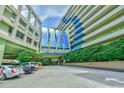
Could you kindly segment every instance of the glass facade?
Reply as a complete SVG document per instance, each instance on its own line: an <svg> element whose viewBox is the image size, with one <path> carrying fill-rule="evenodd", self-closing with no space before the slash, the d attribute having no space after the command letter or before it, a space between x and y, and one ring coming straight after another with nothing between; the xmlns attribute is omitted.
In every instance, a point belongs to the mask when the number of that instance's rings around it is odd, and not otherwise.
<svg viewBox="0 0 124 93"><path fill-rule="evenodd" d="M63 31L57 30L51 28L47 28L43 27L42 30L42 36L41 43L42 41L41 47L42 47L41 51L42 53L55 54L59 54L66 53L64 52L69 50L69 43L68 36L66 32L67 31Z"/></svg>
<svg viewBox="0 0 124 93"><path fill-rule="evenodd" d="M30 22L32 25L33 27L35 23L35 18L33 14L31 14Z"/></svg>
<svg viewBox="0 0 124 93"><path fill-rule="evenodd" d="M69 49L69 42L67 33L64 31L62 33L63 37L64 47L65 49Z"/></svg>
<svg viewBox="0 0 124 93"><path fill-rule="evenodd" d="M56 46L56 41L54 29L49 29L50 35L50 48L54 48L55 50Z"/></svg>
<svg viewBox="0 0 124 93"><path fill-rule="evenodd" d="M41 27L39 22L37 20L36 25L36 30L39 31L40 27Z"/></svg>
<svg viewBox="0 0 124 93"><path fill-rule="evenodd" d="M42 28L42 37L41 41L42 47L48 47L48 29L46 28Z"/></svg>
<svg viewBox="0 0 124 93"><path fill-rule="evenodd" d="M57 41L57 45L58 49L62 49L63 47L63 45L62 42L63 44L62 40L62 36L60 31L58 30L56 30Z"/></svg>

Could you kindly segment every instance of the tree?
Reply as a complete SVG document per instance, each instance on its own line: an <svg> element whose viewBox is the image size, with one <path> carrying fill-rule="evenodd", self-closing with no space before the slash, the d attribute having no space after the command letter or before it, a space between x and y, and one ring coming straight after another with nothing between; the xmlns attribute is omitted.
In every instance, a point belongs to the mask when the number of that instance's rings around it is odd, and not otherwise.
<svg viewBox="0 0 124 93"><path fill-rule="evenodd" d="M17 59L21 62L29 62L33 60L33 56L35 55L35 52L29 51L24 51L20 53L17 57Z"/></svg>

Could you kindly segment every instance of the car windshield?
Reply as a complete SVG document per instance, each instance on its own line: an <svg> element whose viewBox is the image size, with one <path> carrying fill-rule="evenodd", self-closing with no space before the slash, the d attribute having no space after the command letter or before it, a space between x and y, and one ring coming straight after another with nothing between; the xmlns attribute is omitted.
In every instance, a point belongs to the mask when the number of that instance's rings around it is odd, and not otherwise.
<svg viewBox="0 0 124 93"><path fill-rule="evenodd" d="M4 67L15 68L15 66L13 65L1 65Z"/></svg>

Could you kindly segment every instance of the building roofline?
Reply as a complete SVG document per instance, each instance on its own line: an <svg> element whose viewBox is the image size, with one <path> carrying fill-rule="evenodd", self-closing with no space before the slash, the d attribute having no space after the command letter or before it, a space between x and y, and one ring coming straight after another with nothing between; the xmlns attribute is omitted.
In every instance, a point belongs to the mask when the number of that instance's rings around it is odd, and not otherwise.
<svg viewBox="0 0 124 93"><path fill-rule="evenodd" d="M28 8L32 10L33 13L37 18L41 25L42 22L37 13L36 14L36 10L35 12L31 5L27 5Z"/></svg>
<svg viewBox="0 0 124 93"><path fill-rule="evenodd" d="M65 14L60 21L59 25L56 27L54 28L57 29L58 29L58 28L62 22L63 19L66 15L67 17L68 12L70 11L73 6L74 5L71 5L68 10L67 10Z"/></svg>

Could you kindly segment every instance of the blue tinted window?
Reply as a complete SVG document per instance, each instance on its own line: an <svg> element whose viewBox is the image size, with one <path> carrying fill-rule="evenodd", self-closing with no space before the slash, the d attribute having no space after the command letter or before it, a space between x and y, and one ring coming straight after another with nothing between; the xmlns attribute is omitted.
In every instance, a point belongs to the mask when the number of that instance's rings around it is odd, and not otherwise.
<svg viewBox="0 0 124 93"><path fill-rule="evenodd" d="M80 26L83 24L79 22L75 27L76 29L80 27Z"/></svg>
<svg viewBox="0 0 124 93"><path fill-rule="evenodd" d="M75 34L77 34L83 31L85 29L82 27L76 31Z"/></svg>
<svg viewBox="0 0 124 93"><path fill-rule="evenodd" d="M71 19L72 22L77 19L77 16L73 16Z"/></svg>
<svg viewBox="0 0 124 93"><path fill-rule="evenodd" d="M64 45L65 49L69 48L69 44L68 37L67 33L64 31L62 32Z"/></svg>
<svg viewBox="0 0 124 93"><path fill-rule="evenodd" d="M62 39L61 32L57 30L56 30L57 42L58 49L59 48L63 48L62 42L63 44Z"/></svg>
<svg viewBox="0 0 124 93"><path fill-rule="evenodd" d="M77 19L71 23L73 23L73 25L77 25L76 24L81 22L79 21L81 20Z"/></svg>
<svg viewBox="0 0 124 93"><path fill-rule="evenodd" d="M42 42L42 47L48 47L48 29L47 28L43 28L42 31L42 39L41 44Z"/></svg>
<svg viewBox="0 0 124 93"><path fill-rule="evenodd" d="M83 38L84 35L86 35L82 33L82 34L77 37L74 37L73 40L77 40L81 38Z"/></svg>
<svg viewBox="0 0 124 93"><path fill-rule="evenodd" d="M78 46L72 49L72 51L75 51L81 48L81 44L80 46Z"/></svg>
<svg viewBox="0 0 124 93"><path fill-rule="evenodd" d="M52 48L56 48L56 41L54 29L49 29L50 33L50 47Z"/></svg>
<svg viewBox="0 0 124 93"><path fill-rule="evenodd" d="M65 16L62 20L62 22L66 24L67 19L66 18Z"/></svg>

